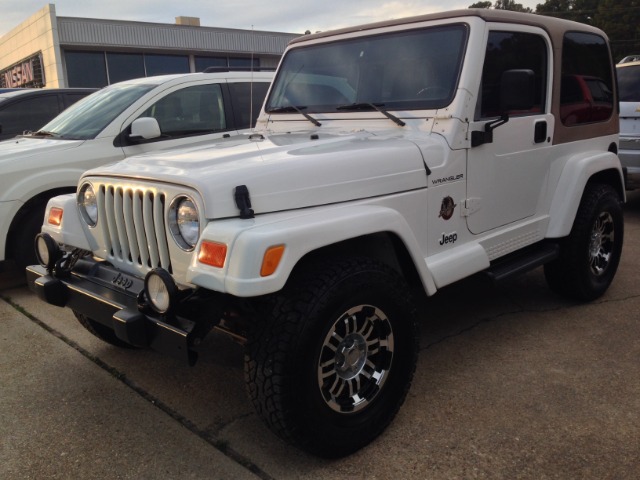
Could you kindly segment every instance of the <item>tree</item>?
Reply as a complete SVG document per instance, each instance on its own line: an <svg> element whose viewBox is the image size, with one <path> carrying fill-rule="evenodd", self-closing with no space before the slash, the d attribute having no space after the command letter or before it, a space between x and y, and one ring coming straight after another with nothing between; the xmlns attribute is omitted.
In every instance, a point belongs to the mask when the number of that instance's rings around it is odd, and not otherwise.
<svg viewBox="0 0 640 480"><path fill-rule="evenodd" d="M490 1L480 1L473 4L469 6L469 8L498 9L515 11L528 13L532 13L531 9L520 4L515 2L515 0L496 0L495 5Z"/></svg>
<svg viewBox="0 0 640 480"><path fill-rule="evenodd" d="M492 6L492 2L490 1L479 1L481 2L477 2L469 6L468 8L473 8L490 9Z"/></svg>
<svg viewBox="0 0 640 480"><path fill-rule="evenodd" d="M640 1L634 0L600 0L598 4L596 13L593 17L593 24L604 31L609 37L615 61L627 55L640 53Z"/></svg>
<svg viewBox="0 0 640 480"><path fill-rule="evenodd" d="M603 30L609 38L614 60L618 60L627 55L640 53L640 1L636 0L547 0L542 4L538 4L535 13L567 19L595 26Z"/></svg>
<svg viewBox="0 0 640 480"><path fill-rule="evenodd" d="M601 0L546 0L544 4L538 4L535 13L562 18L593 25L594 18Z"/></svg>

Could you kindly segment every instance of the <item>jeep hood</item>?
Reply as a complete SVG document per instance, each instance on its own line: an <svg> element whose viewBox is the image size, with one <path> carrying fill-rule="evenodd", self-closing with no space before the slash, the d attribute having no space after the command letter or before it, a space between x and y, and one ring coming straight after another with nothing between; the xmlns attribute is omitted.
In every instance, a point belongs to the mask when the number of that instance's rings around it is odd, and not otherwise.
<svg viewBox="0 0 640 480"><path fill-rule="evenodd" d="M17 137L0 142L0 163L3 173L7 173L6 168L10 168L11 165L21 168L19 161L35 156L45 154L49 157L56 152L68 150L76 147L84 143L84 140L61 140L52 138Z"/></svg>
<svg viewBox="0 0 640 480"><path fill-rule="evenodd" d="M84 176L129 177L182 185L198 191L204 203L206 218L236 217L239 213L234 200L235 186L246 185L249 191L252 207L257 214L301 208L373 197L423 188L427 185L426 169L420 149L412 142L398 135L388 136L360 132L353 134L304 134L300 133L244 135L213 145L135 156L113 165L92 170Z"/></svg>

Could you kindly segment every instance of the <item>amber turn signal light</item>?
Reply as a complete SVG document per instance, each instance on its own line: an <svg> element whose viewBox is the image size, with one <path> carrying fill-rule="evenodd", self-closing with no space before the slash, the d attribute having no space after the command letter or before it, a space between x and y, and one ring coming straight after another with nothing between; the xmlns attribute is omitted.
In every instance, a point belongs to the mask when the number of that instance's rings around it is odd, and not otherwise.
<svg viewBox="0 0 640 480"><path fill-rule="evenodd" d="M285 246L283 245L271 246L273 247L268 248L264 255L260 273L261 276L264 277L272 275L276 270L281 260L285 250Z"/></svg>
<svg viewBox="0 0 640 480"><path fill-rule="evenodd" d="M60 226L62 221L63 213L63 209L56 207L54 207L50 209L48 218L47 222L52 225L56 226Z"/></svg>
<svg viewBox="0 0 640 480"><path fill-rule="evenodd" d="M220 268L224 267L227 251L227 245L220 243L208 241L202 241L198 255L198 262L215 267Z"/></svg>

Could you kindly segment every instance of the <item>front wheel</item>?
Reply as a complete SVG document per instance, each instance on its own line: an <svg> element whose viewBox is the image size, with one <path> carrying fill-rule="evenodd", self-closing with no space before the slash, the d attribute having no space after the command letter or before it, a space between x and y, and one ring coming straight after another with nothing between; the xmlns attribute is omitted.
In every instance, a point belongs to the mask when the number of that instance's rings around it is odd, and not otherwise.
<svg viewBox="0 0 640 480"><path fill-rule="evenodd" d="M609 185L598 184L586 186L570 235L561 245L560 258L546 265L544 269L546 279L551 289L561 294L583 301L593 300L604 294L614 278L619 262L623 245L624 225L622 207L616 191Z"/></svg>
<svg viewBox="0 0 640 480"><path fill-rule="evenodd" d="M392 420L406 397L413 375L417 358L418 342L416 315L405 282L395 271L378 262L366 259L340 261L308 269L295 277L280 295L272 298L264 319L258 319L249 338L245 360L245 373L249 395L259 415L277 435L309 452L324 457L337 457L349 454L366 445L379 435Z"/></svg>

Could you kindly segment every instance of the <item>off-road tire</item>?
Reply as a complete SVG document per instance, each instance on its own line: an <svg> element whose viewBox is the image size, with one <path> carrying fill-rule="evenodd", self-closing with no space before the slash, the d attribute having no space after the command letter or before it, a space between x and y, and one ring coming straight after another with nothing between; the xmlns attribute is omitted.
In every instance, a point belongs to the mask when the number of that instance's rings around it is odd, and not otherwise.
<svg viewBox="0 0 640 480"><path fill-rule="evenodd" d="M248 394L258 414L278 436L312 454L329 458L347 455L367 445L383 431L395 416L406 396L415 370L419 342L415 308L404 280L396 271L375 260L360 258L310 264L291 279L282 292L267 299L262 303L263 314L256 320L249 333L245 357L245 376ZM350 386L359 394L353 395Z"/></svg>
<svg viewBox="0 0 640 480"><path fill-rule="evenodd" d="M95 336L105 342L117 347L133 349L137 348L118 338L113 330L86 316L80 313L73 311L73 312L79 323Z"/></svg>
<svg viewBox="0 0 640 480"><path fill-rule="evenodd" d="M544 272L548 284L553 291L570 298L582 301L591 301L601 296L607 290L615 275L621 255L624 231L623 211L618 194L611 186L604 184L595 184L586 186L570 235L561 243L559 258L545 265Z"/></svg>

